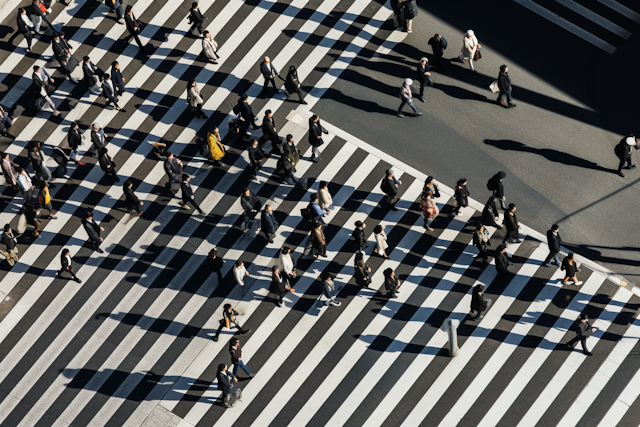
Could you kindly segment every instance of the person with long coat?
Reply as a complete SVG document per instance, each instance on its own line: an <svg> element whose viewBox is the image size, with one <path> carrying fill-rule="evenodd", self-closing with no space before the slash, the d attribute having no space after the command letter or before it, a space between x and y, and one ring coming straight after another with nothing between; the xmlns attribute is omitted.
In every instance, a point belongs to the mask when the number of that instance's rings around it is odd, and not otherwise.
<svg viewBox="0 0 640 427"><path fill-rule="evenodd" d="M142 215L141 205L143 207L143 202L139 200L139 199L135 194L132 188L132 181L126 180L123 185L123 190L125 197L125 201L127 205L127 209L130 211L136 210L138 212L138 216Z"/></svg>
<svg viewBox="0 0 640 427"><path fill-rule="evenodd" d="M182 174L181 187L182 196L181 209L189 210L188 204L190 204L201 214L199 215L204 215L204 213L197 202L196 202L194 193L189 181L191 179L190 175L186 174Z"/></svg>
<svg viewBox="0 0 640 427"><path fill-rule="evenodd" d="M100 86L100 82L104 73L104 72L91 61L89 56L84 56L82 66L83 73L84 77L83 82L87 85L88 89L91 93L95 95L99 95L102 93L102 89Z"/></svg>
<svg viewBox="0 0 640 427"><path fill-rule="evenodd" d="M285 87L286 91L290 94L297 93L299 100L300 104L307 105L307 102L303 100L303 96L302 94L300 81L299 81L296 67L292 65L290 68L285 80Z"/></svg>
<svg viewBox="0 0 640 427"><path fill-rule="evenodd" d="M224 403L229 395L236 396L238 395L240 389L237 386L237 378L228 368L226 364L220 364L216 376L218 385L218 389L222 391L222 398ZM235 405L235 399L234 402Z"/></svg>
<svg viewBox="0 0 640 427"><path fill-rule="evenodd" d="M99 157L99 163L102 170L104 171L105 175L111 176L114 180L114 181L118 182L119 178L116 173L116 166L111 156L109 156L107 148L102 148Z"/></svg>
<svg viewBox="0 0 640 427"><path fill-rule="evenodd" d="M197 2L193 2L190 11L190 16L189 18L192 24L189 30L189 34L195 29L197 29L199 34L203 34L203 30L202 26L204 22L207 18L203 15L199 9L199 6Z"/></svg>
<svg viewBox="0 0 640 427"><path fill-rule="evenodd" d="M82 143L82 134L80 133L79 126L78 122L73 122L70 126L67 135L67 139L68 145L71 151L69 156L72 161L76 164L81 166L86 164L78 159L79 154L78 149Z"/></svg>
<svg viewBox="0 0 640 427"><path fill-rule="evenodd" d="M17 25L19 30L23 35L27 42L27 46L26 52L30 54L32 47L33 34L35 31L35 27L33 23L27 14L25 8L19 8L17 18Z"/></svg>
<svg viewBox="0 0 640 427"><path fill-rule="evenodd" d="M248 95L244 92L240 97L237 104L234 108L234 112L241 118L242 122L239 132L239 137L242 138L247 135L247 131L250 125L254 130L259 128L255 122L256 118L251 106L248 102Z"/></svg>
<svg viewBox="0 0 640 427"><path fill-rule="evenodd" d="M129 43L131 38L134 38L140 49L140 50L144 52L145 47L143 46L139 36L142 30L140 22L135 16L133 12L133 5L127 5L124 18L127 29L129 33L124 39L125 43Z"/></svg>
<svg viewBox="0 0 640 427"><path fill-rule="evenodd" d="M509 241L512 243L520 243L521 241L518 237L520 226L516 214L516 208L515 204L511 203L508 207L508 211L505 213L503 222L506 228L506 233L502 243Z"/></svg>
<svg viewBox="0 0 640 427"><path fill-rule="evenodd" d="M512 89L511 81L508 75L508 67L505 65L501 65L499 75L497 79L499 91L499 94L497 100L498 103L507 108L512 108L517 105L513 102L511 97ZM506 104L504 99L506 96Z"/></svg>
<svg viewBox="0 0 640 427"><path fill-rule="evenodd" d="M397 196L399 187L401 181L396 178L392 169L388 169L385 174L385 177L382 179L380 187L382 191L386 194L387 198L387 204L391 210L397 211L396 204L398 200Z"/></svg>
<svg viewBox="0 0 640 427"><path fill-rule="evenodd" d="M213 38L210 32L205 30L203 33L203 38L202 43L203 53L210 63L218 64L217 59L221 58L220 57L217 52L217 46L218 46L216 42Z"/></svg>
<svg viewBox="0 0 640 427"><path fill-rule="evenodd" d="M92 243L94 250L101 253L105 252L99 247L103 239L100 235L104 230L104 228L97 224L94 219L93 212L87 210L86 217L82 222L84 228L88 235L89 239Z"/></svg>
<svg viewBox="0 0 640 427"><path fill-rule="evenodd" d="M364 261L364 257L362 253L356 253L354 262L355 266L355 280L357 285L363 287L368 287L369 283L371 283L371 269Z"/></svg>
<svg viewBox="0 0 640 427"><path fill-rule="evenodd" d="M397 293L401 284L400 280L396 277L395 273L392 268L387 268L383 273L385 280L384 284L386 292L389 298L398 298Z"/></svg>
<svg viewBox="0 0 640 427"><path fill-rule="evenodd" d="M512 264L506 254L506 245L502 244L497 247L495 257L495 264L498 277L501 279L510 277L512 273L509 271L508 267Z"/></svg>
<svg viewBox="0 0 640 427"><path fill-rule="evenodd" d="M466 186L468 181L464 178L458 181L454 192L455 196L456 205L454 211L454 215L459 215L461 207L468 207L468 198L470 194Z"/></svg>
<svg viewBox="0 0 640 427"><path fill-rule="evenodd" d="M296 166L300 162L301 156L299 149L296 146L294 142L293 137L290 133L286 137L286 142L283 147L284 154L288 157L293 167L293 171L296 172Z"/></svg>
<svg viewBox="0 0 640 427"><path fill-rule="evenodd" d="M489 234L482 224L478 224L473 235L473 242L476 247L479 251L479 253L477 257L485 262L488 262L487 250L487 246L491 245L489 238Z"/></svg>
<svg viewBox="0 0 640 427"><path fill-rule="evenodd" d="M221 166L220 160L224 157L226 153L225 148L221 141L218 127L213 127L208 131L207 136L208 151L209 155L215 166Z"/></svg>
<svg viewBox="0 0 640 427"><path fill-rule="evenodd" d="M124 84L126 80L124 76L122 75L118 61L113 61L111 65L111 81L116 91L117 96L122 96L125 92L126 89Z"/></svg>
<svg viewBox="0 0 640 427"><path fill-rule="evenodd" d="M322 229L322 225L320 222L316 222L310 236L313 256L316 258L319 256L325 257L327 256L326 252L327 242L324 233Z"/></svg>
<svg viewBox="0 0 640 427"><path fill-rule="evenodd" d="M485 299L483 295L484 295L484 285L476 285L473 289L472 295L471 306L471 311L477 313L472 319L473 320L481 319L485 316L482 313L486 311L491 303L491 299Z"/></svg>
<svg viewBox="0 0 640 427"><path fill-rule="evenodd" d="M243 232L249 231L251 222L255 217L257 213L261 210L262 206L261 202L257 196L247 188L246 188L240 198L240 202L243 209Z"/></svg>
<svg viewBox="0 0 640 427"><path fill-rule="evenodd" d="M52 188L56 186L50 183L53 178L51 173L46 164L46 160L41 150L41 143L37 141L31 141L30 148L28 154L30 160L35 174L38 180L48 182Z"/></svg>
<svg viewBox="0 0 640 427"><path fill-rule="evenodd" d="M195 78L191 78L188 83L187 88L187 97L190 107L196 111L197 113L196 117L201 117L207 119L208 117L202 110L203 105L204 101L200 94L200 91L196 83Z"/></svg>
<svg viewBox="0 0 640 427"><path fill-rule="evenodd" d="M317 115L313 115L309 120L309 142L312 147L312 152L311 161L317 162L320 158L320 154L319 147L325 143L322 138L322 134L328 134L327 130L323 128Z"/></svg>
<svg viewBox="0 0 640 427"><path fill-rule="evenodd" d="M466 33L463 39L463 45L461 49L461 54L458 58L463 63L465 59L469 61L469 67L472 72L476 73L476 71L473 64L475 55L477 51L481 46L478 41L473 30L469 29Z"/></svg>
<svg viewBox="0 0 640 427"><path fill-rule="evenodd" d="M283 299L285 295L289 292L288 287L288 280L282 273L278 267L274 265L272 268L272 274L270 290L273 293L278 297L276 304L278 307L282 307Z"/></svg>
<svg viewBox="0 0 640 427"><path fill-rule="evenodd" d="M213 247L208 254L207 259L209 266L213 272L215 272L218 278L218 284L220 285L225 284L222 274L222 269L224 264L224 260L217 254L217 248Z"/></svg>
<svg viewBox="0 0 640 427"><path fill-rule="evenodd" d="M18 260L18 254L17 241L12 231L10 224L5 224L3 231L2 238L2 243L6 246L7 250L5 256L12 267Z"/></svg>
<svg viewBox="0 0 640 427"><path fill-rule="evenodd" d="M61 269L57 271L57 275L61 278L64 278L62 273L66 273L70 274L71 278L78 283L82 283L81 279L78 278L73 271L71 263L71 258L69 253L69 249L64 248L61 254Z"/></svg>
<svg viewBox="0 0 640 427"><path fill-rule="evenodd" d="M266 239L269 243L273 243L273 239L276 233L276 227L279 225L275 219L272 211L272 207L267 204L262 212L261 219L261 229Z"/></svg>

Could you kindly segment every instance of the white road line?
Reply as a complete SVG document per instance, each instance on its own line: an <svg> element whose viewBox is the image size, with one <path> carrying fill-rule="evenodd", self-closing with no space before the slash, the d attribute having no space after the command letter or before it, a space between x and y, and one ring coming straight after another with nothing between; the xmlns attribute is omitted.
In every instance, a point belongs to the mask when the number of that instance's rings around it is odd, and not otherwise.
<svg viewBox="0 0 640 427"><path fill-rule="evenodd" d="M582 286L569 305L557 319L537 348L533 351L514 377L479 423L478 427L488 427L496 425L512 405L541 366L552 353L557 345L564 337L573 324L576 318L604 282L606 277L594 272Z"/></svg>
<svg viewBox="0 0 640 427"><path fill-rule="evenodd" d="M593 22L622 38L627 39L631 36L631 32L612 22L598 14L572 0L555 0L560 4Z"/></svg>
<svg viewBox="0 0 640 427"><path fill-rule="evenodd" d="M554 13L546 9L530 0L513 0L517 3L566 30L608 53L613 54L617 48L587 31Z"/></svg>
<svg viewBox="0 0 640 427"><path fill-rule="evenodd" d="M616 427L620 422L626 413L640 395L640 387L638 387L638 383L640 380L640 370L638 370L630 380L628 384L613 405L609 409L604 417L598 425L598 427Z"/></svg>
<svg viewBox="0 0 640 427"><path fill-rule="evenodd" d="M547 411L557 397L582 364L586 359L582 352L574 351L567 358L540 395L529 409L527 413L521 420L517 427L534 427ZM603 333L607 330L628 301L634 294L623 288L619 288L615 295L612 297L610 302L601 313L599 318L594 322L592 326L598 329L588 341L588 345L592 348L596 345Z"/></svg>
<svg viewBox="0 0 640 427"><path fill-rule="evenodd" d="M620 3L614 0L598 0L598 2L610 8L624 16L632 20L637 23L640 23L640 14L627 7Z"/></svg>

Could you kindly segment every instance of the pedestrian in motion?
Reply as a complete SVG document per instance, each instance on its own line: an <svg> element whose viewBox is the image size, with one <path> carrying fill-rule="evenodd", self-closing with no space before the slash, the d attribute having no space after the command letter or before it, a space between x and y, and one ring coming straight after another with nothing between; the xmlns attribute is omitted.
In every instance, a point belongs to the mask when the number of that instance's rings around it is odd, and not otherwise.
<svg viewBox="0 0 640 427"><path fill-rule="evenodd" d="M439 209L434 201L432 197L432 193L429 189L423 192L420 206L423 216L424 222L423 227L429 231L435 231L430 226L439 213Z"/></svg>
<svg viewBox="0 0 640 427"><path fill-rule="evenodd" d="M190 15L189 19L192 24L189 30L189 33L192 33L194 29L197 29L199 34L203 34L203 30L202 26L204 22L207 18L200 12L198 3L193 1L190 11Z"/></svg>
<svg viewBox="0 0 640 427"><path fill-rule="evenodd" d="M418 112L417 108L414 105L412 101L413 97L411 87L413 80L409 78L406 78L403 84L400 89L400 93L399 96L401 100L401 103L398 109L397 114L398 117L402 118L405 116L402 112L403 107L407 104L412 108L415 114L419 116L422 115L422 112Z"/></svg>
<svg viewBox="0 0 640 427"><path fill-rule="evenodd" d="M197 202L195 201L195 197L191 186L189 182L191 178L188 174L182 174L181 188L182 194L182 198L181 209L190 210L188 204L190 204L198 211L200 215L204 215L204 213Z"/></svg>
<svg viewBox="0 0 640 427"><path fill-rule="evenodd" d="M18 255L17 240L12 231L10 224L5 224L3 231L2 238L2 243L6 246L7 252L3 254L6 258L10 266L13 266L18 260Z"/></svg>
<svg viewBox="0 0 640 427"><path fill-rule="evenodd" d="M82 143L82 136L79 130L79 126L78 122L73 122L70 126L67 136L68 145L71 151L70 154L70 159L77 165L82 166L86 164L78 159L78 149Z"/></svg>
<svg viewBox="0 0 640 427"><path fill-rule="evenodd" d="M218 389L222 391L222 401L225 408L230 408L234 406L237 400L241 400L242 396L241 390L237 386L238 378L230 372L226 364L219 364L216 376L218 383Z"/></svg>
<svg viewBox="0 0 640 427"><path fill-rule="evenodd" d="M223 308L223 317L220 321L220 324L218 328L214 337L212 338L214 342L218 342L219 335L223 328L229 328L227 329L236 328L242 334L250 333L251 329L244 330L236 320L236 316L238 316L238 312L234 310L230 304L225 304Z"/></svg>
<svg viewBox="0 0 640 427"><path fill-rule="evenodd" d="M51 196L48 188L49 186L46 181L42 180L39 183L39 193L38 198L40 207L46 209L49 213L48 219L57 219L57 216L54 215L53 207L51 203Z"/></svg>
<svg viewBox="0 0 640 427"><path fill-rule="evenodd" d="M380 256L388 259L388 255L386 254L386 250L388 247L386 234L383 229L382 225L378 224L374 229L374 234L376 242L376 246L374 252Z"/></svg>
<svg viewBox="0 0 640 427"><path fill-rule="evenodd" d="M559 267L562 265L559 259L558 254L560 251L562 243L559 233L559 225L555 224L547 232L548 247L550 252L546 258L543 264L547 267L552 267L551 260L553 259L555 264Z"/></svg>
<svg viewBox="0 0 640 427"><path fill-rule="evenodd" d="M444 62L442 60L443 55L443 51L447 46L447 42L445 38L440 36L439 34L435 34L427 43L432 47L433 54L435 58L435 67L436 65L441 72L445 70Z"/></svg>
<svg viewBox="0 0 640 427"><path fill-rule="evenodd" d="M380 188L386 194L387 198L387 204L390 209L394 211L399 210L396 206L398 199L397 197L399 186L402 182L395 177L393 169L388 169L385 174L385 178L383 178Z"/></svg>
<svg viewBox="0 0 640 427"><path fill-rule="evenodd" d="M224 261L217 253L217 248L213 247L208 254L207 259L209 266L213 272L215 272L218 278L218 285L225 284L221 271L223 267Z"/></svg>
<svg viewBox="0 0 640 427"><path fill-rule="evenodd" d="M106 6L110 7L110 12L115 13L116 15L116 19L119 24L125 24L125 22L123 18L124 14L121 3L119 0L106 0L105 2Z"/></svg>
<svg viewBox="0 0 640 427"><path fill-rule="evenodd" d="M488 262L488 256L486 251L488 246L492 246L489 239L489 234L482 224L477 225L477 226L473 236L473 242L476 247L479 251L477 258L483 260L484 262Z"/></svg>
<svg viewBox="0 0 640 427"><path fill-rule="evenodd" d="M371 245L367 242L364 232L364 228L367 226L361 221L355 221L355 228L352 234L356 247L356 252L361 252Z"/></svg>
<svg viewBox="0 0 640 427"><path fill-rule="evenodd" d="M568 284L573 284L579 286L583 284L583 281L578 281L577 276L577 272L581 271L578 267L574 259L574 253L570 253L563 259L562 263L561 270L565 271L565 277L563 280L563 285Z"/></svg>
<svg viewBox="0 0 640 427"><path fill-rule="evenodd" d="M499 204L503 210L507 210L506 199L504 193L504 185L502 180L506 177L506 173L503 171L499 171L489 180L488 184L489 188L493 193L494 203Z"/></svg>
<svg viewBox="0 0 640 427"><path fill-rule="evenodd" d="M495 257L495 264L498 278L501 279L507 278L511 276L511 272L509 270L509 266L513 264L509 259L506 254L506 245L503 243L497 247Z"/></svg>
<svg viewBox="0 0 640 427"><path fill-rule="evenodd" d="M384 284L386 292L388 297L392 299L398 298L397 293L401 284L400 280L396 277L395 273L392 268L387 268L383 273L385 280Z"/></svg>
<svg viewBox="0 0 640 427"><path fill-rule="evenodd" d="M61 254L61 269L57 271L57 276L64 279L63 273L67 273L70 274L71 278L78 283L82 283L81 279L78 278L73 271L71 265L71 259L69 250L65 248Z"/></svg>
<svg viewBox="0 0 640 427"><path fill-rule="evenodd" d="M0 153L1 165L2 173L4 177L6 185L15 188L13 189L18 189L18 184L17 180L19 172L20 166L19 164L11 160L8 153Z"/></svg>
<svg viewBox="0 0 640 427"><path fill-rule="evenodd" d="M320 118L316 115L312 115L309 121L309 142L312 147L312 153L311 160L317 163L320 159L320 154L319 147L325 143L322 138L322 134L328 134L328 132L320 123Z"/></svg>
<svg viewBox="0 0 640 427"><path fill-rule="evenodd" d="M127 205L127 209L131 212L134 210L138 212L138 216L142 215L141 205L143 207L143 202L139 200L139 199L135 194L132 188L132 181L126 180L123 185L123 190L125 197L125 201Z"/></svg>
<svg viewBox="0 0 640 427"><path fill-rule="evenodd" d="M425 102L424 95L424 91L425 85L433 86L433 82L431 78L429 63L427 57L420 58L420 62L417 67L417 74L418 80L420 84L420 90L418 98L421 102Z"/></svg>
<svg viewBox="0 0 640 427"><path fill-rule="evenodd" d="M319 256L326 257L327 255L326 251L327 245L327 241L322 229L322 224L319 222L315 222L313 230L311 232L310 238L312 254L315 259Z"/></svg>
<svg viewBox="0 0 640 427"><path fill-rule="evenodd" d="M270 243L273 243L273 239L275 235L277 226L279 225L274 216L272 211L272 207L267 204L262 212L261 221L261 228L266 240Z"/></svg>
<svg viewBox="0 0 640 427"><path fill-rule="evenodd" d="M236 338L232 338L230 341L229 351L231 356L231 362L234 366L233 375L237 377L237 375L239 368L242 368L249 378L253 378L253 374L247 369L242 359L242 353L240 345L240 341Z"/></svg>
<svg viewBox="0 0 640 427"><path fill-rule="evenodd" d="M289 67L289 71L285 80L285 88L289 94L297 93L299 100L300 104L307 105L307 102L303 100L303 94L302 94L300 81L299 81L296 67L293 65Z"/></svg>
<svg viewBox="0 0 640 427"><path fill-rule="evenodd" d="M484 317L484 313L488 308L491 304L491 299L485 299L483 295L484 295L484 285L476 285L473 289L471 303L471 311L477 314L471 319L475 321Z"/></svg>
<svg viewBox="0 0 640 427"><path fill-rule="evenodd" d="M341 302L337 301L335 296L336 288L331 274L327 272L323 272L320 278L322 282L323 295L328 299L327 304L334 306L340 306Z"/></svg>
<svg viewBox="0 0 640 427"><path fill-rule="evenodd" d="M249 274L244 264L241 260L237 260L234 265L233 271L234 277L236 280L237 284L241 286L241 287L245 285L244 281L245 277L249 276Z"/></svg>
<svg viewBox="0 0 640 427"><path fill-rule="evenodd" d="M505 214L503 223L506 227L506 234L503 240L503 243L507 242L514 243L522 243L518 236L520 227L515 213L516 211L516 205L512 203L508 206L508 210Z"/></svg>
<svg viewBox="0 0 640 427"><path fill-rule="evenodd" d="M460 61L464 63L465 59L469 61L469 68L473 73L477 73L474 67L473 62L478 59L476 55L481 47L475 35L474 31L470 29L466 33L463 39L463 45L461 49L461 55L458 57Z"/></svg>
<svg viewBox="0 0 640 427"><path fill-rule="evenodd" d="M27 47L26 52L30 54L32 47L33 33L35 33L35 27L32 21L27 15L25 8L19 8L17 18L17 25L19 30L23 35L27 43Z"/></svg>
<svg viewBox="0 0 640 427"><path fill-rule="evenodd" d="M111 80L110 75L105 73L103 77L102 88L102 93L106 100L105 107L108 108L112 104L117 111L122 111L121 107L119 106L117 102L119 94L116 88Z"/></svg>
<svg viewBox="0 0 640 427"><path fill-rule="evenodd" d="M195 78L191 78L188 83L187 88L187 98L190 106L192 110L196 109L195 110L197 114L196 117L201 117L207 119L208 117L202 110L203 105L204 101L200 94L200 91L196 83Z"/></svg>
<svg viewBox="0 0 640 427"><path fill-rule="evenodd" d="M502 226L497 223L499 216L498 211L495 204L495 198L492 196L490 196L483 209L482 214L482 224L485 226L491 226L497 229L502 229Z"/></svg>
<svg viewBox="0 0 640 427"><path fill-rule="evenodd" d="M101 168L104 172L106 176L111 176L114 181L117 182L120 180L116 172L116 165L111 157L108 153L107 147L100 149L99 162Z"/></svg>
<svg viewBox="0 0 640 427"><path fill-rule="evenodd" d="M505 64L500 67L500 72L497 80L498 82L498 87L500 91L498 97L497 102L504 107L509 108L517 107L515 103L513 103L511 95L512 89L510 78L508 75L508 68ZM507 98L505 103L504 98Z"/></svg>
<svg viewBox="0 0 640 427"><path fill-rule="evenodd" d="M249 231L252 222L256 215L262 208L262 204L256 195L246 188L243 193L240 199L241 205L243 209L243 232Z"/></svg>
<svg viewBox="0 0 640 427"><path fill-rule="evenodd" d="M139 47L142 52L146 49L142 44L141 40L139 39L139 35L142 31L141 24L135 16L133 12L133 5L127 5L124 18L127 29L129 33L124 39L125 43L129 43L132 37L134 38Z"/></svg>
<svg viewBox="0 0 640 427"><path fill-rule="evenodd" d="M205 55L209 62L214 64L218 64L217 59L221 58L220 57L217 52L217 44L213 38L210 32L205 30L202 34L203 34L203 38L202 43L203 51Z"/></svg>
<svg viewBox="0 0 640 427"><path fill-rule="evenodd" d="M125 92L126 89L124 84L126 80L124 76L122 75L118 61L113 61L111 65L111 82L115 89L115 93L117 97L122 96Z"/></svg>
<svg viewBox="0 0 640 427"><path fill-rule="evenodd" d="M95 251L99 253L105 252L99 247L104 238L100 237L101 232L105 231L103 227L99 226L95 221L93 212L89 209L86 214L86 218L81 222L83 222L83 226L89 237L89 239L93 246Z"/></svg>
<svg viewBox="0 0 640 427"><path fill-rule="evenodd" d="M460 209L468 206L468 197L471 195L467 188L467 182L466 177L458 181L456 187L454 191L455 199L455 204L454 215L460 215Z"/></svg>
<svg viewBox="0 0 640 427"><path fill-rule="evenodd" d="M273 87L276 94L280 90L276 87L275 80L275 76L277 76L284 81L280 74L271 62L270 58L267 56L265 56L263 61L260 65L260 70L265 80L263 87L263 92L266 92L269 82Z"/></svg>
<svg viewBox="0 0 640 427"><path fill-rule="evenodd" d="M636 150L640 148L639 143L634 134L630 134L630 135L622 139L619 144L615 148L615 152L620 160L617 172L619 176L624 177L624 175L622 172L623 167L626 169L632 169L636 168L636 164L632 164L632 148L636 149ZM623 166L627 163L626 167Z"/></svg>
<svg viewBox="0 0 640 427"><path fill-rule="evenodd" d="M291 279L297 277L296 270L296 262L293 256L291 249L287 246L282 246L279 257L277 261L276 265L282 274L285 279L290 283Z"/></svg>
<svg viewBox="0 0 640 427"><path fill-rule="evenodd" d="M583 353L588 356L592 356L594 354L588 350L587 343L587 338L597 331L597 328L592 327L588 321L588 317L586 313L582 313L580 316L580 319L575 322L574 327L576 334L574 338L567 342L567 346L573 349L577 344L579 340L583 349Z"/></svg>
<svg viewBox="0 0 640 427"><path fill-rule="evenodd" d="M235 114L239 116L242 122L239 132L239 138L243 138L247 135L247 131L250 125L254 130L258 129L258 125L255 123L256 117L248 101L248 95L244 92L240 97L237 104L233 110Z"/></svg>
<svg viewBox="0 0 640 427"><path fill-rule="evenodd" d="M371 269L364 261L364 257L362 253L356 253L354 261L355 267L355 280L357 285L366 288L372 282L371 275Z"/></svg>
<svg viewBox="0 0 640 427"><path fill-rule="evenodd" d="M218 127L213 126L208 132L207 135L208 152L210 160L212 161L214 166L219 167L223 166L219 161L225 156L226 152L225 148L221 141Z"/></svg>

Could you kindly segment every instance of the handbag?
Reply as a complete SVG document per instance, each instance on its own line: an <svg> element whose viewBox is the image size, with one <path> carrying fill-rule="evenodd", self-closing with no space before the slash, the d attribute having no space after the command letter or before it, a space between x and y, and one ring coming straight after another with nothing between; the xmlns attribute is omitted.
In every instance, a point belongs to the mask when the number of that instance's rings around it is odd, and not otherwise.
<svg viewBox="0 0 640 427"><path fill-rule="evenodd" d="M482 57L480 48L477 48L474 54L473 60L476 61L478 61Z"/></svg>
<svg viewBox="0 0 640 427"><path fill-rule="evenodd" d="M496 79L491 85L490 83L489 90L490 88L491 92L496 93L500 92L500 90L498 86L498 82Z"/></svg>
<svg viewBox="0 0 640 427"><path fill-rule="evenodd" d="M435 198L439 198L441 195L437 186L438 185L434 185L435 189L435 194L433 195Z"/></svg>

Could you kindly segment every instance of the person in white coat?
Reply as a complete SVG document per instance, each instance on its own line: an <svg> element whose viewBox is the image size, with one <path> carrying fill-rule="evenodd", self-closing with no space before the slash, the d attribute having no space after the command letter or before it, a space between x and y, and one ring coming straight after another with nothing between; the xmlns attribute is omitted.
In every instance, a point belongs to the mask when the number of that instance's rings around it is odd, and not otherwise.
<svg viewBox="0 0 640 427"><path fill-rule="evenodd" d="M197 117L208 118L208 117L202 110L203 105L204 101L196 84L195 78L191 78L188 83L187 88L187 95L189 104L192 109L195 109L197 113Z"/></svg>
<svg viewBox="0 0 640 427"><path fill-rule="evenodd" d="M233 273L237 283L241 286L244 286L244 278L249 275L249 274L242 261L238 260L237 260L233 268Z"/></svg>
<svg viewBox="0 0 640 427"><path fill-rule="evenodd" d="M291 253L291 249L287 246L283 246L280 252L280 256L279 257L276 265L279 271L283 274L286 281L290 281L292 277L296 277L295 264Z"/></svg>
<svg viewBox="0 0 640 427"><path fill-rule="evenodd" d="M211 33L205 30L203 33L203 39L202 43L203 51L205 55L210 63L217 64L216 60L221 57L217 54L217 44L211 35Z"/></svg>
<svg viewBox="0 0 640 427"><path fill-rule="evenodd" d="M387 239L386 233L381 225L377 225L374 229L374 234L376 242L375 253L385 258L389 258L386 253L386 248L388 248Z"/></svg>
<svg viewBox="0 0 640 427"><path fill-rule="evenodd" d="M481 46L478 41L473 30L468 30L465 35L463 39L463 45L461 50L461 54L458 59L462 62L467 58L469 62L469 67L472 72L476 73L473 63L476 52Z"/></svg>
<svg viewBox="0 0 640 427"><path fill-rule="evenodd" d="M333 202L332 197L328 189L326 181L321 181L319 185L318 195L319 199L319 204L322 209L328 210L332 206Z"/></svg>

